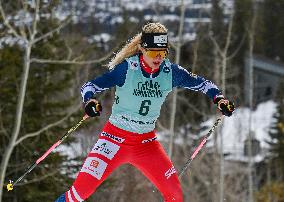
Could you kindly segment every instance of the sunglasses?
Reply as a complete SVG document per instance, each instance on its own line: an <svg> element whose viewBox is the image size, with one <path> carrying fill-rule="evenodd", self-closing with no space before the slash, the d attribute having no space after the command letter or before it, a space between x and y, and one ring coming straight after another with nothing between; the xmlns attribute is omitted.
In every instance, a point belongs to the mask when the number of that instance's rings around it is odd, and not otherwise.
<svg viewBox="0 0 284 202"><path fill-rule="evenodd" d="M168 49L158 50L144 49L146 50L145 52L147 56L151 58L155 58L159 56L164 59L165 58L167 57L168 53Z"/></svg>

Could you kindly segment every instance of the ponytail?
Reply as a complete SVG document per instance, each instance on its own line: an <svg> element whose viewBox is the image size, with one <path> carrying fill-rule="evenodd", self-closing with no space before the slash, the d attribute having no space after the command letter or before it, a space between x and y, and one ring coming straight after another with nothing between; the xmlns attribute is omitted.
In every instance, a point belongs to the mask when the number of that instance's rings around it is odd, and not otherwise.
<svg viewBox="0 0 284 202"><path fill-rule="evenodd" d="M120 63L125 59L129 57L139 53L140 43L141 45L141 39L142 33L139 33L131 39L130 42L125 45L111 60L108 65L109 69L113 69L116 65ZM167 33L167 30L165 26L160 23L147 23L147 24L143 26L142 31L145 33Z"/></svg>

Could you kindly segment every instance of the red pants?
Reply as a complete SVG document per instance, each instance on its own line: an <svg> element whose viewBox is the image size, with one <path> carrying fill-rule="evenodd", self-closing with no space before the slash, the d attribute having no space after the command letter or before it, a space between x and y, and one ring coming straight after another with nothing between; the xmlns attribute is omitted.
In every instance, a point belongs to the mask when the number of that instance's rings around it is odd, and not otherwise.
<svg viewBox="0 0 284 202"><path fill-rule="evenodd" d="M98 140L92 150L88 155L80 172L73 185L65 196L67 202L73 202L82 201L90 196L115 168L125 163L129 163L133 165L141 171L159 190L162 194L165 201L169 201L182 202L182 192L176 171L161 145L156 139L155 131L143 134L138 134L126 131L118 128L108 122L103 129L103 131L100 135Z"/></svg>

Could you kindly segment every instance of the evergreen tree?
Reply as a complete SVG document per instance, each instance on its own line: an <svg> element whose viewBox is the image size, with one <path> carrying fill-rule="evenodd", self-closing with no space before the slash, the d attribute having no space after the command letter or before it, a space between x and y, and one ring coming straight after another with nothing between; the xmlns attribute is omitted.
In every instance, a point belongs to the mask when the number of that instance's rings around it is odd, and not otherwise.
<svg viewBox="0 0 284 202"><path fill-rule="evenodd" d="M252 8L253 10L252 0L235 0L234 3L234 18L233 35L232 40L233 38L232 45L232 49L235 50L239 47L239 51L235 54L237 55L233 58L233 63L237 65L241 68L243 66L245 54L248 49L248 41L247 32L250 25L251 24L249 24L252 19Z"/></svg>
<svg viewBox="0 0 284 202"><path fill-rule="evenodd" d="M25 135L39 130L50 124L55 122L66 116L74 103L74 99L70 94L70 88L73 86L72 79L75 70L69 65L62 65L58 66L53 64L40 64L32 63L29 74L22 121L19 138ZM17 185L11 193L4 190L3 201L15 201L19 202L42 201L54 201L59 195L67 190L71 183L70 174L74 174L76 167L69 166L69 162L67 162L67 157L57 152L51 154L43 161ZM0 50L0 82L1 86L0 91L1 96L0 103L0 160L9 141L9 136L13 127L23 64L23 50L21 45L17 44L4 46ZM28 138L18 144L13 151L6 174L5 183L10 179L15 180L22 175L31 164L32 164L75 123L69 119L56 127L50 128L37 136ZM32 56L39 58L63 59L67 57L66 48L59 34L57 33L50 39L36 44L32 49ZM41 19L38 28L40 33L44 33L59 25L56 20L50 18L48 19ZM73 138L69 138L65 142L69 143Z"/></svg>
<svg viewBox="0 0 284 202"><path fill-rule="evenodd" d="M284 185L284 138L284 90L283 92L284 82L279 87L278 95L276 100L277 104L277 110L274 116L274 121L270 129L269 136L270 134L271 141L268 142L270 146L270 151L269 155L267 159L266 171L269 177L265 180L259 191L256 194L256 198L258 202L275 201L283 201L284 199L283 189Z"/></svg>
<svg viewBox="0 0 284 202"><path fill-rule="evenodd" d="M51 123L63 118L66 114L74 99L67 94L66 89L70 88L72 75L73 71L69 68L59 68L54 65L32 65L27 91L20 136L36 131ZM61 173L64 168L63 164L67 159L59 153L52 154L43 161L30 173L26 177L20 184L25 186L17 186L13 192L4 192L4 201L12 201L11 199L19 201L39 201L43 199L49 201L54 200L58 194L66 191L65 182L69 178ZM9 133L13 126L17 94L21 71L21 59L22 53L19 47L6 47L0 50L1 60L2 61L0 74L1 80L1 84L0 94L5 96L0 100L1 106L1 112L0 121L5 132L1 130L1 150L4 150L9 138ZM56 141L65 133L72 123L70 122L50 129L40 135L33 138L28 138L16 146L10 160L6 180L15 179L22 175L28 167L37 159ZM41 45L40 48L34 48L38 55L43 57L48 56L52 57L50 51L53 47L51 42L46 45ZM64 169L69 173L68 168ZM70 170L72 174L72 168Z"/></svg>
<svg viewBox="0 0 284 202"><path fill-rule="evenodd" d="M212 19L211 28L212 33L218 44L220 44L220 47L223 47L225 40L224 41L225 33L225 27L224 20L225 22L225 17L223 13L223 10L220 4L221 4L221 1L219 0L212 0L212 4L211 19Z"/></svg>
<svg viewBox="0 0 284 202"><path fill-rule="evenodd" d="M284 193L283 191L284 187L284 183L282 182L273 182L275 183L268 184L262 187L259 192L256 193L256 201L259 202L269 202L278 201L280 202L284 201Z"/></svg>
<svg viewBox="0 0 284 202"><path fill-rule="evenodd" d="M276 181L280 180L284 181L284 174L283 176L284 170L284 90L283 92L284 83L283 83L279 86L279 90L277 100L277 105L278 103L276 115L274 115L275 121L272 126L269 134L271 138L271 140L269 143L271 147L271 151L270 149L271 154L270 158L272 159L273 165L275 165L275 169Z"/></svg>
<svg viewBox="0 0 284 202"><path fill-rule="evenodd" d="M244 62L245 56L248 50L248 30L250 26L250 22L252 21L252 0L234 0L234 12L233 25L230 49L229 52L235 54L231 61L230 71L236 75L230 75L230 86L235 86L228 91L234 98L236 105L243 104L244 102L243 96L244 92L244 73L243 75L245 65Z"/></svg>
<svg viewBox="0 0 284 202"><path fill-rule="evenodd" d="M271 58L274 59L279 59L284 62L284 53L283 49L284 45L284 11L283 13L284 7L284 1L274 0L265 0L262 9L262 13L264 28L262 33L263 47L263 51L266 56Z"/></svg>

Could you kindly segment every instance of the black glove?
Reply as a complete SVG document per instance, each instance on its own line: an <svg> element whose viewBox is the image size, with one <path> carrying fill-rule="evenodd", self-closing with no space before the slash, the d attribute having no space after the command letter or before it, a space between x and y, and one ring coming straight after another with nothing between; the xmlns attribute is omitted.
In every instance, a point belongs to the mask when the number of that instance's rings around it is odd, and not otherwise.
<svg viewBox="0 0 284 202"><path fill-rule="evenodd" d="M219 110L221 111L223 115L228 116L228 117L231 116L235 109L234 103L222 97L216 97L218 98L214 99L214 103L218 106Z"/></svg>
<svg viewBox="0 0 284 202"><path fill-rule="evenodd" d="M95 101L94 101L91 100L87 102L84 107L85 111L85 112L89 117L93 117L100 116L101 110L102 112L102 107L100 103Z"/></svg>

